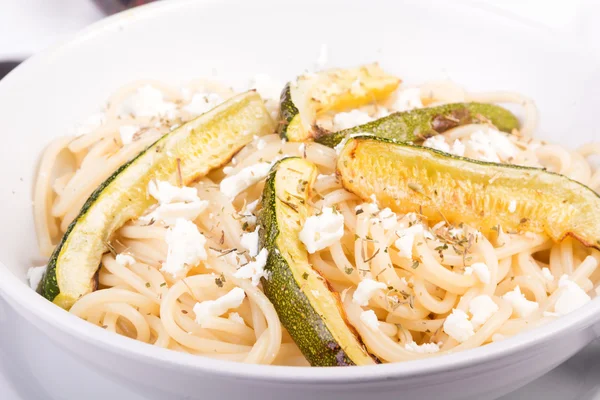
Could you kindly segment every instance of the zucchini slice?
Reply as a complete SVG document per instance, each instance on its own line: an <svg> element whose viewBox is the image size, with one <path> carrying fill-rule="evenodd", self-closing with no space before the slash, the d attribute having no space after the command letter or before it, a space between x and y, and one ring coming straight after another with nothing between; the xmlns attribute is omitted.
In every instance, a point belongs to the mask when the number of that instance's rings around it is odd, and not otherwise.
<svg viewBox="0 0 600 400"><path fill-rule="evenodd" d="M366 124L333 133L323 130L318 130L315 135L315 141L330 147L336 147L345 137L362 133L369 133L379 137L391 139L402 142L408 141L418 143L429 137L434 136L461 125L477 123L491 123L499 130L510 133L515 129L519 129L519 121L511 112L497 105L472 102L474 103L453 103L439 106L422 108L404 112L398 112Z"/></svg>
<svg viewBox="0 0 600 400"><path fill-rule="evenodd" d="M82 296L96 289L96 277L102 254L108 250L107 243L113 233L127 221L138 217L155 202L147 193L148 182L153 179L168 180L175 184L180 178L185 185L203 176L211 170L224 164L240 149L252 140L253 135L263 135L273 132L274 124L260 97L254 90L232 98L221 105L165 135L132 160L122 166L92 193L54 251L49 261L47 270L38 289L43 296L67 310Z"/></svg>
<svg viewBox="0 0 600 400"><path fill-rule="evenodd" d="M260 232L261 247L265 247L269 251L266 268L269 272L269 277L262 280L264 291L273 304L282 322L304 355L313 366L338 366L375 364L374 359L369 355L352 328L348 325L338 294L331 291L327 283L309 264L307 250L298 237L304 222L311 212L308 203L310 190L317 174L317 169L315 165L301 158L286 158L274 166L264 188L260 221L262 228Z"/></svg>
<svg viewBox="0 0 600 400"><path fill-rule="evenodd" d="M384 72L378 64L369 64L357 68L349 69L332 69L313 74L302 75L294 82L287 85L282 92L280 106L280 121L279 132L282 137L290 141L303 141L311 138L314 125L318 116L329 111L341 111L384 100L394 92L400 83L400 79Z"/></svg>
<svg viewBox="0 0 600 400"><path fill-rule="evenodd" d="M535 168L483 162L455 156L435 150L403 143L397 143L384 138L363 137L352 138L346 143L337 162L337 171L345 188L366 200L374 194L382 207L390 207L393 211L405 213L418 210L432 222L446 219L453 222L463 222L474 225L486 233L498 225L508 231L546 233L557 242L570 235L586 246L600 248L600 196L589 188L564 176Z"/></svg>

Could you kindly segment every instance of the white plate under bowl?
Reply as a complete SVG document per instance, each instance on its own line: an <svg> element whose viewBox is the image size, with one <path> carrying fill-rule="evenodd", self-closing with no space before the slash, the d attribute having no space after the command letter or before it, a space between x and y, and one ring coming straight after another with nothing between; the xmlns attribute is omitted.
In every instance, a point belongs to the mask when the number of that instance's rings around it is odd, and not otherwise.
<svg viewBox="0 0 600 400"><path fill-rule="evenodd" d="M31 292L25 283L26 268L37 261L31 209L31 190L37 157L49 139L69 132L76 122L98 110L103 100L120 85L143 77L175 82L214 74L241 87L257 72L288 80L306 68L312 69L322 44L329 45L329 66L347 66L376 60L411 83L448 77L474 90L496 89L516 90L535 98L541 110L543 137L573 146L592 140L600 102L596 93L600 83L600 65L581 47L547 31L472 6L467 2L373 0L369 1L202 1L189 0L157 3L99 22L63 46L33 57L0 82L0 126L3 132L0 159L0 218L3 228L0 234L0 293L25 321L19 328L34 342L43 337L98 374L150 399L183 396L190 398L247 398L326 399L334 396L348 400L368 398L477 399L499 396L532 381L576 353L600 334L600 298L547 326L477 349L428 360L355 368L296 368L247 365L212 360L155 348L105 331L72 316ZM40 350L20 345L23 361L49 370L62 368L63 376L75 376L74 364L35 364Z"/></svg>

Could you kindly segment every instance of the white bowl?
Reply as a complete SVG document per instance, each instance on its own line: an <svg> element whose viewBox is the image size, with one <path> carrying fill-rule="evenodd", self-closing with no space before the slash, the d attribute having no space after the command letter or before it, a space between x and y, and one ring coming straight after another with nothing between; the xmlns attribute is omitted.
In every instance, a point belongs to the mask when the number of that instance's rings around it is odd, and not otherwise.
<svg viewBox="0 0 600 400"><path fill-rule="evenodd" d="M232 398L242 395L247 399L283 398L291 399L362 398L475 399L494 397L518 388L559 364L600 335L600 298L552 324L482 348L427 360L356 368L299 368L249 365L212 360L157 348L109 333L67 313L30 290L24 278L28 267L41 261L37 256L31 211L32 183L39 153L51 138L66 133L78 121L97 110L105 98L119 86L136 79L149 78L177 81L214 74L240 85L259 72L285 80L314 65L322 44L329 45L329 66L347 66L376 60L409 82L448 77L473 89L517 90L534 98L540 107L542 136L574 146L593 139L600 102L596 92L600 84L600 65L579 46L547 31L461 2L447 2L375 0L368 2L306 0L292 4L276 0L224 2L188 0L156 3L109 18L83 31L72 41L30 59L0 82L0 125L3 139L0 169L2 175L0 219L4 225L0 238L0 294L26 322L17 326L31 338L48 335L59 349L94 367L99 373L151 398ZM43 367L58 370L67 380L77 372L61 369L59 356ZM22 357L35 364L37 354L25 345Z"/></svg>

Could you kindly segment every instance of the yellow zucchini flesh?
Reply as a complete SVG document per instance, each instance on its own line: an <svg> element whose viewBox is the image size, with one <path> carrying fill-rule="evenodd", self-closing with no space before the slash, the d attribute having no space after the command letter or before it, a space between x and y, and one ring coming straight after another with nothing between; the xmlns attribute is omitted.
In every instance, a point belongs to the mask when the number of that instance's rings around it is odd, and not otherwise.
<svg viewBox="0 0 600 400"><path fill-rule="evenodd" d="M436 150L381 138L361 136L349 139L342 150L337 162L337 172L345 188L365 200L375 195L380 205L401 213L420 211L431 222L445 220L456 223L464 222L486 232L500 225L505 231L545 233L557 242L570 235L586 246L600 248L600 196L584 185L558 174L535 168L483 162L450 155Z"/></svg>

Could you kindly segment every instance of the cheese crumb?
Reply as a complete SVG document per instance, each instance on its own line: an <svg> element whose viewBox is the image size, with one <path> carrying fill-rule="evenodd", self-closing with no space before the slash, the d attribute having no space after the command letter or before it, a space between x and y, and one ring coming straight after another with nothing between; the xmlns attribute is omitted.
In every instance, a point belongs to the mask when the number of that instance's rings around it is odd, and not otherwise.
<svg viewBox="0 0 600 400"><path fill-rule="evenodd" d="M366 278L359 282L357 288L353 294L352 301L356 304L360 306L367 306L371 297L374 295L377 290L383 290L387 288L387 285L381 282L376 281L372 279Z"/></svg>
<svg viewBox="0 0 600 400"><path fill-rule="evenodd" d="M242 303L246 295L243 289L236 287L231 290L231 291L215 300L209 300L196 303L193 308L196 317L195 320L201 326L211 319L211 318L218 317L224 314L230 309L238 308Z"/></svg>
<svg viewBox="0 0 600 400"><path fill-rule="evenodd" d="M508 139L507 135L489 127L487 130L478 130L472 134L466 145L467 152L470 152L473 157L479 160L500 163L498 162L510 160L517 155L518 150L514 144Z"/></svg>
<svg viewBox="0 0 600 400"><path fill-rule="evenodd" d="M163 93L150 85L146 85L139 88L134 93L124 101L119 114L123 116L133 115L135 117L155 117L166 116L171 119L176 108L174 103L165 101Z"/></svg>
<svg viewBox="0 0 600 400"><path fill-rule="evenodd" d="M266 265L268 254L268 250L265 248L263 248L256 257L254 261L249 262L237 270L234 275L236 278L245 279L251 279L253 285L257 286L260 282L261 277L266 279L268 275L268 271L265 271L264 268Z"/></svg>
<svg viewBox="0 0 600 400"><path fill-rule="evenodd" d="M124 125L119 127L119 132L121 140L124 146L132 142L134 135L140 131L140 127L136 125Z"/></svg>
<svg viewBox="0 0 600 400"><path fill-rule="evenodd" d="M444 332L454 339L461 343L467 340L474 335L474 329L473 325L469 319L468 315L464 311L457 309L453 309L452 313L448 316L444 322L443 327Z"/></svg>
<svg viewBox="0 0 600 400"><path fill-rule="evenodd" d="M513 308L513 312L519 317L524 318L528 316L534 312L539 308L539 304L533 301L529 301L522 293L520 287L517 285L514 290L503 295L502 298L507 301L511 304Z"/></svg>
<svg viewBox="0 0 600 400"><path fill-rule="evenodd" d="M373 121L373 119L366 113L362 111L356 109L348 112L341 112L334 115L333 122L333 130L338 131L355 127Z"/></svg>
<svg viewBox="0 0 600 400"><path fill-rule="evenodd" d="M224 100L219 94L213 93L197 93L192 96L190 103L183 107L183 109L191 114L196 115L200 115L205 113L211 110L220 104L224 102Z"/></svg>
<svg viewBox="0 0 600 400"><path fill-rule="evenodd" d="M423 226L420 224L416 224L406 229L396 231L396 235L399 237L394 241L395 246L399 251L399 256L407 258L412 258L413 254L413 248L416 234L423 234Z"/></svg>
<svg viewBox="0 0 600 400"><path fill-rule="evenodd" d="M450 153L450 147L448 143L446 141L444 136L442 135L437 135L426 139L423 143L423 146L426 147L441 151L446 153Z"/></svg>
<svg viewBox="0 0 600 400"><path fill-rule="evenodd" d="M188 187L179 187L171 185L168 181L157 181L151 180L148 186L148 193L159 202L159 206L150 213L139 218L140 220L148 222L151 221L163 221L166 225L171 225L175 223L177 219L195 220L208 206L208 201L200 200L196 188Z"/></svg>
<svg viewBox="0 0 600 400"><path fill-rule="evenodd" d="M471 300L469 304L469 311L472 316L471 322L475 328L476 328L486 323L491 316L499 310L498 306L489 295L479 295Z"/></svg>
<svg viewBox="0 0 600 400"><path fill-rule="evenodd" d="M258 252L259 242L259 236L258 232L260 227L258 225L253 232L246 233L242 234L240 242L241 246L249 251L249 256L253 257L257 256Z"/></svg>
<svg viewBox="0 0 600 400"><path fill-rule="evenodd" d="M342 214L336 212L330 207L324 207L320 215L314 215L307 218L299 234L299 238L306 247L308 252L312 254L320 250L324 249L337 242L342 238L344 231L344 218Z"/></svg>
<svg viewBox="0 0 600 400"><path fill-rule="evenodd" d="M440 351L440 348L438 344L434 343L424 343L420 345L419 346L416 342L412 341L413 342L408 343L405 345L405 349L412 352L423 354L427 354L436 353Z"/></svg>
<svg viewBox="0 0 600 400"><path fill-rule="evenodd" d="M551 272L549 268L545 267L541 270L543 276L547 281L552 282L553 282L555 278L554 277Z"/></svg>
<svg viewBox="0 0 600 400"><path fill-rule="evenodd" d="M516 200L511 200L509 203L508 211L511 213L513 213L515 212L517 208L517 204Z"/></svg>
<svg viewBox="0 0 600 400"><path fill-rule="evenodd" d="M470 267L472 271L473 272L474 272L478 279L485 284L489 284L491 280L491 274L489 268L486 264L481 262L473 263ZM467 274L465 267L465 275L471 275L469 274L471 273Z"/></svg>
<svg viewBox="0 0 600 400"><path fill-rule="evenodd" d="M228 176L221 181L220 186L220 191L231 200L235 199L236 196L242 192L260 181L266 177L270 171L271 165L270 163L259 163L243 169L234 175Z"/></svg>
<svg viewBox="0 0 600 400"><path fill-rule="evenodd" d="M559 315L565 315L581 307L590 301L591 301L591 297L576 283L568 278L570 277L565 274L560 277L558 287L562 289L562 292L555 304L555 312Z"/></svg>
<svg viewBox="0 0 600 400"><path fill-rule="evenodd" d="M85 135L91 133L97 129L101 126L106 122L106 117L104 113L94 113L88 117L82 122L76 125L74 130L75 135L80 136Z"/></svg>
<svg viewBox="0 0 600 400"><path fill-rule="evenodd" d="M165 240L168 246L167 260L162 265L162 270L175 276L186 271L187 267L192 267L196 265L201 261L207 259L207 254L205 249L206 239L198 230L197 226L193 223L184 219L177 219L174 226L168 229L165 236Z"/></svg>
<svg viewBox="0 0 600 400"><path fill-rule="evenodd" d="M390 229L396 226L397 224L397 215L389 208L385 208L379 212L378 216L377 216L382 225L383 229Z"/></svg>
<svg viewBox="0 0 600 400"><path fill-rule="evenodd" d="M136 262L135 258L132 256L127 254L121 253L116 256L116 262L123 267L133 266Z"/></svg>
<svg viewBox="0 0 600 400"><path fill-rule="evenodd" d="M378 331L379 330L379 326L380 324L376 315L374 311L372 310L368 310L366 311L362 311L360 315L360 320L370 329L374 331Z"/></svg>
<svg viewBox="0 0 600 400"><path fill-rule="evenodd" d="M27 272L27 276L29 283L30 287L34 290L38 290L37 289L42 279L45 272L46 272L47 267L45 264L44 266L34 267L29 268Z"/></svg>
<svg viewBox="0 0 600 400"><path fill-rule="evenodd" d="M407 111L423 107L421 100L421 92L420 88L406 88L404 89L400 89L397 91L396 98L391 108L396 111Z"/></svg>
<svg viewBox="0 0 600 400"><path fill-rule="evenodd" d="M153 197L161 204L168 204L176 202L190 202L199 201L197 189L190 187L179 187L173 185L167 181L159 181L151 180L148 185L148 193Z"/></svg>

